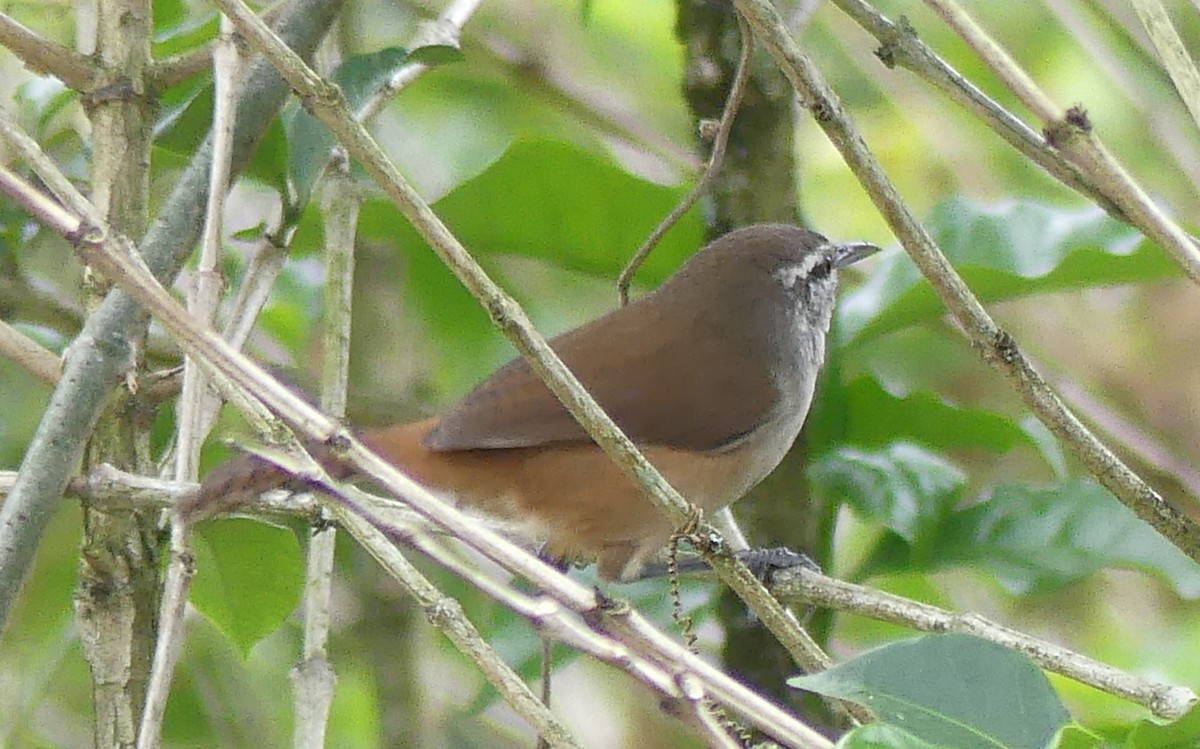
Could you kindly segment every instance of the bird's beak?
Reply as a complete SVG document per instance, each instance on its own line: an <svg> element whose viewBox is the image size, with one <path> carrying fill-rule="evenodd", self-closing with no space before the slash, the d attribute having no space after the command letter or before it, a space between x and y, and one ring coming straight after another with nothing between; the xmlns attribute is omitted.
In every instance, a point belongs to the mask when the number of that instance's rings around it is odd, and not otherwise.
<svg viewBox="0 0 1200 749"><path fill-rule="evenodd" d="M881 248L868 242L856 241L833 245L831 256L833 268L840 269L857 262L878 252Z"/></svg>

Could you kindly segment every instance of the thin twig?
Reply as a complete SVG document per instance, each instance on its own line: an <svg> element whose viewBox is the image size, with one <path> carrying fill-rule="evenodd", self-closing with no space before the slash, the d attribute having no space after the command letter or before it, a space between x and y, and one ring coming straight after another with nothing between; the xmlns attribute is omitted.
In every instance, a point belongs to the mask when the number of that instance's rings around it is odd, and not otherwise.
<svg viewBox="0 0 1200 749"><path fill-rule="evenodd" d="M1042 120L1048 142L1059 149L1089 177L1092 183L1117 205L1130 222L1166 251L1193 282L1200 283L1200 247L1127 173L1094 133L1085 110L1079 106L1063 112L1007 53L955 0L924 0L927 4L953 28L1024 104Z"/></svg>
<svg viewBox="0 0 1200 749"><path fill-rule="evenodd" d="M229 182L232 129L236 103L236 83L239 67L238 54L227 19L221 18L221 38L213 54L215 90L213 118L213 159L209 185L209 194L201 243L201 251L189 301L189 310L210 325L214 317L223 285L218 265L222 254L223 216ZM190 360L185 359L183 388L179 406L180 414L175 473L176 480L191 480L196 477L199 452L206 435L201 426L204 397L207 390L203 375Z"/></svg>
<svg viewBox="0 0 1200 749"><path fill-rule="evenodd" d="M433 44L458 48L462 28L478 9L483 0L452 0L437 19L423 23L408 47L414 51ZM429 66L422 62L412 62L405 65L358 110L357 119L362 122L369 121L377 114L384 104L428 70Z"/></svg>
<svg viewBox="0 0 1200 749"><path fill-rule="evenodd" d="M213 118L213 154L200 257L188 302L190 312L207 324L211 324L218 306L222 283L218 268L222 249L223 215L230 176L230 163L240 61L227 19L222 18L220 39L213 56L215 90ZM182 648L184 615L194 569L188 529L181 523L171 525L169 561L161 599L154 659L138 734L138 749L155 749L161 741L162 724L174 671ZM192 481L197 478L200 451L212 422L205 423L204 408L209 392L206 376L197 362L189 357L184 360L183 386L179 401L173 474L176 481Z"/></svg>
<svg viewBox="0 0 1200 749"><path fill-rule="evenodd" d="M361 198L349 173L349 163L344 157L335 159L332 167L325 172L325 206L326 270L324 312L325 322L321 384L321 408L338 419L344 417L347 401L356 227ZM303 656L291 675L296 698L293 748L298 749L318 749L325 745L328 717L334 696L335 672L327 656L336 528L325 519L325 512L310 529L303 608L304 630Z"/></svg>
<svg viewBox="0 0 1200 749"><path fill-rule="evenodd" d="M148 85L159 92L181 83L193 76L211 69L215 41L203 47L159 60L153 61L146 75ZM286 0L276 0L262 10L261 15L266 22L273 24L287 5Z"/></svg>
<svg viewBox="0 0 1200 749"><path fill-rule="evenodd" d="M1132 4L1148 36L1155 47L1161 62L1171 79L1180 97L1191 114L1195 123L1200 127L1200 74L1187 51L1166 10L1158 0L1132 0Z"/></svg>
<svg viewBox="0 0 1200 749"><path fill-rule="evenodd" d="M893 23L865 0L832 0L843 12L876 38L881 45L876 54L887 67L898 66L917 74L955 102L977 116L1007 143L1065 185L1081 193L1098 204L1117 220L1128 221L1121 209L1094 186L1081 170L1048 145L1042 135L981 90L926 45L917 35L915 30L903 23Z"/></svg>
<svg viewBox="0 0 1200 749"><path fill-rule="evenodd" d="M1160 97L1137 76L1150 68L1153 52L1138 34L1121 35L1112 33L1113 29L1099 29L1092 13L1104 15L1100 7L1084 8L1075 0L1048 0L1047 7L1055 15L1081 51L1104 79L1120 92L1135 109L1133 115L1154 138L1175 165L1186 173L1193 189L1200 183L1200 150L1193 135L1195 124L1185 110L1164 106ZM1127 48L1127 41L1131 36L1137 46L1132 52ZM1108 16L1109 24L1120 24L1120 20ZM1131 63L1130 55L1138 56Z"/></svg>
<svg viewBox="0 0 1200 749"><path fill-rule="evenodd" d="M865 616L922 631L935 632L965 632L1025 654L1046 669L1148 708L1157 716L1167 719L1178 718L1197 702L1197 695L1189 688L1146 680L1097 661L1055 644L1009 628L975 614L950 612L930 605L852 583L841 581L801 567L778 571L773 577L772 592L797 604L815 605Z"/></svg>
<svg viewBox="0 0 1200 749"><path fill-rule="evenodd" d="M1067 401L1089 421L1148 466L1171 477L1193 496L1200 497L1200 472L1190 459L1180 454L1147 430L1101 400L1086 388L1070 377L1060 375L1050 378Z"/></svg>
<svg viewBox="0 0 1200 749"><path fill-rule="evenodd" d="M37 220L47 225L60 227L79 224L75 216L58 202L35 188L17 174L0 163L0 190L18 203Z"/></svg>
<svg viewBox="0 0 1200 749"><path fill-rule="evenodd" d="M712 139L712 150L702 175L690 191L679 203L656 227L633 255L618 277L617 288L621 305L628 304L629 290L633 277L653 249L669 229L695 204L720 171L735 117L745 92L750 76L750 61L754 46L753 38L744 19L739 14L737 18L741 42L741 51L734 76L715 135ZM702 131L706 123L701 123Z"/></svg>
<svg viewBox="0 0 1200 749"><path fill-rule="evenodd" d="M4 107L0 106L0 135L25 161L34 172L50 189L57 199L77 215L83 217L92 222L99 222L101 217L92 205L63 173L48 155L43 152L39 144L18 125Z"/></svg>

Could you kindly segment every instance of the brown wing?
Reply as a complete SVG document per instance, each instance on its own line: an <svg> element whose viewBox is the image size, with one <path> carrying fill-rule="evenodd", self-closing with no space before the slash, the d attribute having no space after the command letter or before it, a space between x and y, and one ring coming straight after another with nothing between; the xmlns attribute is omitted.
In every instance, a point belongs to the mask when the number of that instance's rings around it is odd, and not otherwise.
<svg viewBox="0 0 1200 749"><path fill-rule="evenodd" d="M636 302L550 341L553 348L622 429L637 443L706 451L717 449L734 441L766 420L778 397L765 366L753 367L748 362L765 360L755 352L756 343L731 324L725 314L696 314L682 320L678 308L697 310L697 305L682 304L648 305ZM429 448L441 451L511 448L590 441L585 432L521 358L500 368L450 411L424 441Z"/></svg>

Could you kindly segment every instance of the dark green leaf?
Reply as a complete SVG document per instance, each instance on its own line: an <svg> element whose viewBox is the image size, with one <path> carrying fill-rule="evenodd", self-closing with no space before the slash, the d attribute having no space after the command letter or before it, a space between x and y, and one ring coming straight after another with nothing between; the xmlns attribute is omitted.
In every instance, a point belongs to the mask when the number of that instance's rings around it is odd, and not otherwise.
<svg viewBox="0 0 1200 749"><path fill-rule="evenodd" d="M303 585L302 577L303 561L296 537L288 530L249 520L234 519L208 524L195 537L194 549L197 572L193 583L191 602L229 638L244 655L260 639L280 626L298 603Z"/></svg>
<svg viewBox="0 0 1200 749"><path fill-rule="evenodd" d="M937 745L931 744L896 726L883 723L870 723L858 727L843 736L836 745L836 749L937 749Z"/></svg>
<svg viewBox="0 0 1200 749"><path fill-rule="evenodd" d="M939 548L934 556L946 563L985 564L1009 590L1020 593L1056 588L1110 566L1133 568L1153 573L1169 583L1182 597L1200 598L1200 566L1138 518L1102 487L1088 480L1073 480L1048 489L1009 484L997 488L988 500L955 513L939 534Z"/></svg>
<svg viewBox="0 0 1200 749"><path fill-rule="evenodd" d="M986 207L958 197L937 207L924 224L971 288L983 301L996 301L1045 292L1157 280L1178 276L1178 268L1157 248L1131 228L1107 216L1100 208L1065 209L1028 201L1011 201ZM939 317L945 312L943 305L905 253L890 251L864 284L845 296L839 305L844 341L857 341Z"/></svg>
<svg viewBox="0 0 1200 749"><path fill-rule="evenodd" d="M317 177L327 161L334 141L327 128L308 112L297 107L289 121L288 131L289 153L289 172L298 204L305 205ZM356 110L381 88L408 59L408 52L404 48L390 47L369 54L349 56L334 73L333 79L340 87L351 109Z"/></svg>
<svg viewBox="0 0 1200 749"><path fill-rule="evenodd" d="M281 196L287 195L286 186L286 177L288 146L285 130L280 117L276 116L271 121L261 141L243 172L243 176L254 179L272 188Z"/></svg>
<svg viewBox="0 0 1200 749"><path fill-rule="evenodd" d="M614 279L648 233L681 197L683 189L660 186L640 179L599 156L552 140L514 143L497 162L435 203L434 208L471 253L488 267L494 256L515 255L534 258L560 268L609 279ZM405 293L425 317L443 359L456 362L454 368L439 368L443 388L458 392L505 358L506 348L481 307L390 203L372 199L361 207L358 232L362 238L394 245L406 258ZM657 282L664 278L703 242L699 213L694 209L669 231L638 274L639 282Z"/></svg>
<svg viewBox="0 0 1200 749"><path fill-rule="evenodd" d="M333 79L341 88L351 109L357 109L365 104L409 59L409 54L406 49L398 47L388 47L369 54L353 55L346 59L334 73Z"/></svg>
<svg viewBox="0 0 1200 749"><path fill-rule="evenodd" d="M212 124L214 88L210 81L198 86L196 93L184 102L168 110L160 118L156 126L155 147L189 160L209 133ZM286 136L279 117L274 117L249 162L242 171L243 175L268 185L283 195L287 146Z"/></svg>
<svg viewBox="0 0 1200 749"><path fill-rule="evenodd" d="M183 156L191 156L211 128L214 90L212 84L208 82L198 86L194 93L184 100L164 109L156 125L155 146Z"/></svg>
<svg viewBox="0 0 1200 749"><path fill-rule="evenodd" d="M928 535L927 531L940 523L962 488L965 477L962 471L940 457L911 444L898 443L878 451L868 451L847 447L834 451L810 466L808 475L816 492L833 500L846 502L860 514L883 524L911 543Z"/></svg>
<svg viewBox="0 0 1200 749"><path fill-rule="evenodd" d="M260 222L254 225L246 227L238 230L233 233L233 237L242 241L251 241L260 239L266 234L267 228L265 222Z"/></svg>
<svg viewBox="0 0 1200 749"><path fill-rule="evenodd" d="M410 61L419 62L431 67L461 61L465 58L460 48L450 44L429 44L413 50L410 56Z"/></svg>
<svg viewBox="0 0 1200 749"><path fill-rule="evenodd" d="M851 700L869 707L884 723L898 726L926 742L965 749L1043 749L1071 718L1039 668L1023 656L992 643L967 635L942 633L886 645L816 674L788 679L790 685L827 696Z"/></svg>
<svg viewBox="0 0 1200 749"><path fill-rule="evenodd" d="M863 376L845 385L845 398L847 426L844 442L867 448L877 448L896 441L907 440L935 449L982 448L1002 452L1019 445L1037 448L1036 444L1029 435L1011 420L1000 414L976 409L962 408L949 404L933 393L919 392L900 397L890 394L874 378Z"/></svg>

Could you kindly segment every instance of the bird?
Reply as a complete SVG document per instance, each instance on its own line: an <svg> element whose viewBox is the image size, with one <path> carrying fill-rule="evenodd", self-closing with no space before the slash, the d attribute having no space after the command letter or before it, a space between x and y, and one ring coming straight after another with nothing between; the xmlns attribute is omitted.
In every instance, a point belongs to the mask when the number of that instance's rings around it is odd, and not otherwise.
<svg viewBox="0 0 1200 749"><path fill-rule="evenodd" d="M704 511L714 511L740 498L779 465L806 420L825 352L840 270L880 250L867 242L833 243L814 231L792 224L757 224L733 230L706 245L652 292L548 341L551 347L615 422L676 489ZM601 579L636 580L646 561L665 544L674 530L668 517L610 461L522 358L501 366L442 416L357 432L363 443L430 491L491 515L522 522L545 541L544 552L556 560L596 560ZM210 471L188 503L192 514L230 507L268 489L295 488L293 477L264 459L248 453L230 459ZM349 478L350 468L338 464L331 451L318 446L313 455L337 478Z"/></svg>

